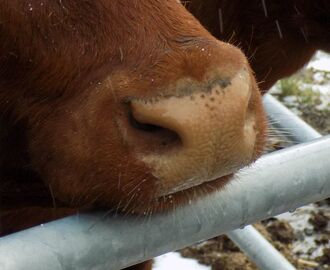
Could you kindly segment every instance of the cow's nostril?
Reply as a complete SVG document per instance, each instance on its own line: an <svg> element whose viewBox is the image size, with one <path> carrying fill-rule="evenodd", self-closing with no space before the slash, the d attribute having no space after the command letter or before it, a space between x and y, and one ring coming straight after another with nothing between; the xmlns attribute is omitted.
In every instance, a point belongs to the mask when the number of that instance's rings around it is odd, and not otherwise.
<svg viewBox="0 0 330 270"><path fill-rule="evenodd" d="M128 116L129 120L130 131L131 137L131 141L135 146L138 149L142 152L156 153L160 153L166 151L178 149L182 144L181 139L177 132L170 129L156 124L158 123L148 123L148 121L143 121L134 116L134 113L131 111Z"/></svg>
<svg viewBox="0 0 330 270"><path fill-rule="evenodd" d="M131 112L129 115L129 121L132 127L138 130L144 131L147 132L158 132L162 129L164 129L161 127L156 125L143 123L139 122L133 115Z"/></svg>

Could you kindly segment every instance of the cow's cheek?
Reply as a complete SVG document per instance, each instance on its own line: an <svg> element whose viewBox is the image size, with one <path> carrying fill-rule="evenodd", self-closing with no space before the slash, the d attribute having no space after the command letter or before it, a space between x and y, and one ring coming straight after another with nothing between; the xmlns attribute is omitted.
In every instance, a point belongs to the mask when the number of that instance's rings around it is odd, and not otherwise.
<svg viewBox="0 0 330 270"><path fill-rule="evenodd" d="M83 98L86 102L69 102L51 112L48 111L47 116L39 124L33 123L29 133L31 140L29 147L32 166L39 169L38 171L55 200L73 207L90 207L97 205L102 207L127 209L149 203L155 196L155 186L156 180L151 171L142 161L138 160L131 146L126 143L122 134L119 129L117 120L119 111L124 111L122 105L108 95L100 97L95 95L95 91L90 91L87 98Z"/></svg>

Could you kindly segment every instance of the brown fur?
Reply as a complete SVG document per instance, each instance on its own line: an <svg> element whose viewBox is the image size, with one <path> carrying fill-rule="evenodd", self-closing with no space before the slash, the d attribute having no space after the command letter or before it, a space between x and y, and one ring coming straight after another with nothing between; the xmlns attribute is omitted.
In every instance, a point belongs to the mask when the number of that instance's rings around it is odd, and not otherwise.
<svg viewBox="0 0 330 270"><path fill-rule="evenodd" d="M146 166L132 156L132 147L123 141L118 126L118 120L127 114L129 100L136 99L158 98L163 95L173 95L164 90L183 77L189 77L198 82L205 80L207 69L220 66L222 74L232 76L242 68L249 69L242 53L234 47L218 42L175 0L107 0L33 1L5 0L0 3L0 119L1 126L0 141L1 152L0 163L0 234L4 235L12 232L88 209L104 208L129 212L144 209L148 214L178 205L183 202L219 188L228 177L186 191L184 195L175 194L170 206L168 202L154 202L154 177ZM252 73L248 71L252 92L248 107L256 116L255 128L257 133L256 143L252 152L253 159L260 155L264 142L265 126L260 98ZM199 46L213 54L212 60L206 60ZM128 269L150 269L151 262ZM142 191L135 190L138 184ZM153 203L149 208L144 206Z"/></svg>
<svg viewBox="0 0 330 270"><path fill-rule="evenodd" d="M234 44L242 49L247 56L254 71L261 90L265 92L278 80L284 77L291 75L306 64L311 58L316 50L324 50L330 52L330 2L327 0L309 0L301 1L297 0L281 1L274 1L264 0L265 6L264 9L262 0L241 0L237 1L223 0L193 0L189 1L184 1L187 7L213 35L220 39ZM218 17L221 12L222 20Z"/></svg>

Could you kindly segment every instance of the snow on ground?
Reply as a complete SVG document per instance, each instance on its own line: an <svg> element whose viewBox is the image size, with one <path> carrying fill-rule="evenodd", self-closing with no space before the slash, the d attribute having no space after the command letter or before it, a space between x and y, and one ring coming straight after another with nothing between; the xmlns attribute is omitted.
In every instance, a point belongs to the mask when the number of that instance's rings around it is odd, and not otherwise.
<svg viewBox="0 0 330 270"><path fill-rule="evenodd" d="M192 259L183 258L179 253L175 252L171 252L164 255L155 258L155 262L154 265L153 270L202 270L211 270L211 267L206 266L199 264L196 260Z"/></svg>
<svg viewBox="0 0 330 270"><path fill-rule="evenodd" d="M330 55L324 52L320 51L318 51L313 59L308 63L307 68L313 68L319 70L325 71L329 71L330 73Z"/></svg>
<svg viewBox="0 0 330 270"><path fill-rule="evenodd" d="M316 109L321 110L326 109L330 107L330 54L320 51L318 51L308 64L299 72L305 74L302 78L294 75L295 79L299 78L299 86L302 91L306 90L308 91L312 90L314 92L319 95L320 100L320 104L316 105ZM299 103L300 97L296 95L288 95L283 98L285 105L289 106L292 111L300 116L300 113L297 109ZM279 81L269 92L275 95L281 94L282 90L281 89ZM308 78L308 72L312 72L313 76L311 81L305 79Z"/></svg>
<svg viewBox="0 0 330 270"><path fill-rule="evenodd" d="M323 254L322 252L324 247L320 245L315 242L316 239L320 240L323 236L322 233L318 234L314 232L313 226L308 220L312 217L312 213L321 210L325 212L329 211L329 208L325 206L326 207L316 206L315 204L306 205L301 207L297 209L291 213L289 212L278 215L277 218L279 219L288 221L292 227L296 230L296 234L298 238L302 238L297 241L293 242L293 249L292 249L294 253L309 254L310 258L314 258ZM305 231L305 235L302 237L302 231ZM330 242L325 246L330 248ZM330 227L330 223L328 226Z"/></svg>
<svg viewBox="0 0 330 270"><path fill-rule="evenodd" d="M306 68L312 68L318 71L321 71L330 72L330 54L325 53L321 51L318 51L311 61L309 63ZM324 79L321 74L316 72L314 76L314 82L315 80L313 87L314 89L319 91L321 94L326 95L330 100L330 82L328 81L324 83L320 82Z"/></svg>
<svg viewBox="0 0 330 270"><path fill-rule="evenodd" d="M319 91L323 100L322 104L320 104L319 109L323 109L329 106L330 106L330 81L328 80L327 82L323 83L320 81L324 78L322 78L321 74L316 72L314 76L314 81L315 81L314 85L311 86L314 91ZM316 70L326 72L330 72L330 54L320 51L318 51L314 57L309 63L306 68L312 68Z"/></svg>

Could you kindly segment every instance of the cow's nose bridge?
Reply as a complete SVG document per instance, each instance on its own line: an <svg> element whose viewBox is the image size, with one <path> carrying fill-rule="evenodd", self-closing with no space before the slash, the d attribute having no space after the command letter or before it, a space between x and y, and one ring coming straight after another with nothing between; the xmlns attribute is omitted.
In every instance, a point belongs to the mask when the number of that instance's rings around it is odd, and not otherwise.
<svg viewBox="0 0 330 270"><path fill-rule="evenodd" d="M221 72L217 72L217 70L213 70L210 75L206 75L203 81L197 81L191 78L184 78L180 79L172 86L166 91L170 94L166 95L167 98L174 97L183 97L196 95L201 94L199 95L207 94L211 92L216 88L218 93L220 91L225 91L225 88L231 84L231 80L230 76L225 76L221 75Z"/></svg>
<svg viewBox="0 0 330 270"><path fill-rule="evenodd" d="M177 88L177 91L185 90L188 94L196 89L198 91L210 89L212 88L213 84L218 84L225 88L230 82L230 79L234 77L237 72L243 69L249 70L249 65L247 59L240 49L229 44L219 41L212 37L204 37L187 46L178 46L169 53L160 56L161 60L158 62L166 64L166 70L168 74L160 74L163 76L168 78L168 83L178 83L179 80L190 78L193 80L198 81L204 84L202 88L201 86L196 84L195 88L189 87L189 89Z"/></svg>

